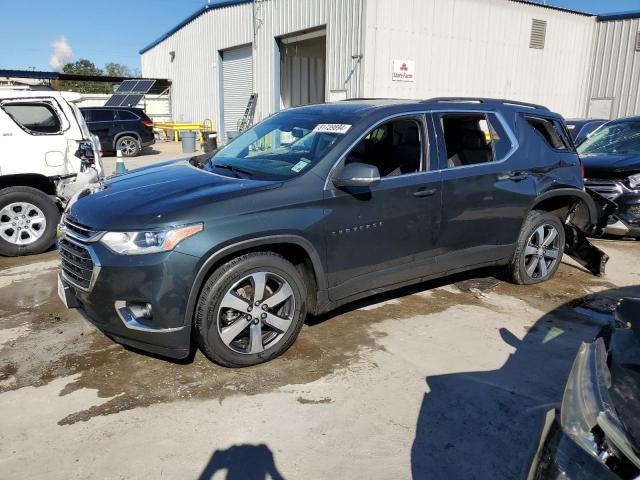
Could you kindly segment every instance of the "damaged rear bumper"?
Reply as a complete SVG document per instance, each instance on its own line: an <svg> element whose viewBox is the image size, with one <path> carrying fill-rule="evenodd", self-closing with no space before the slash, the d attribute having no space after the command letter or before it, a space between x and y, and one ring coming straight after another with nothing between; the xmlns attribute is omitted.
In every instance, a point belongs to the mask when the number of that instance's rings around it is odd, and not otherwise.
<svg viewBox="0 0 640 480"><path fill-rule="evenodd" d="M589 205L580 205L587 200L582 200L575 206L565 222L565 228L566 240L565 253L571 257L588 270L595 275L600 276L604 275L609 256L590 242L586 236L602 236L610 218L617 210L616 204L594 191L587 188L586 191L589 195L590 200ZM579 212L581 208L587 211Z"/></svg>

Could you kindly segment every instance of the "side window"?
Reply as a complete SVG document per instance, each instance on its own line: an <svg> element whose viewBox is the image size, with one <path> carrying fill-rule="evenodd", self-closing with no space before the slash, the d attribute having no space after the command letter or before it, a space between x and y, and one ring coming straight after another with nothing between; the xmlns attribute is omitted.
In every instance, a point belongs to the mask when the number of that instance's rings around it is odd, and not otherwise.
<svg viewBox="0 0 640 480"><path fill-rule="evenodd" d="M525 117L527 121L544 139L551 148L558 150L572 150L571 145L564 128L561 123L555 120L538 117L528 116Z"/></svg>
<svg viewBox="0 0 640 480"><path fill-rule="evenodd" d="M61 132L62 128L60 119L54 109L48 103L11 103L3 105L3 108L14 121L24 129L33 134L53 134Z"/></svg>
<svg viewBox="0 0 640 480"><path fill-rule="evenodd" d="M511 151L513 147L512 141L503 125L495 114L490 113L486 116L488 117L491 134L491 138L493 146L495 159L498 161L503 160Z"/></svg>
<svg viewBox="0 0 640 480"><path fill-rule="evenodd" d="M448 168L452 168L491 162L495 160L492 145L492 130L484 113L457 113L441 115L441 120L445 143ZM493 130L500 140L506 138L506 133Z"/></svg>
<svg viewBox="0 0 640 480"><path fill-rule="evenodd" d="M92 110L91 115L91 122L113 121L115 118L115 111L106 109L95 109L97 110Z"/></svg>
<svg viewBox="0 0 640 480"><path fill-rule="evenodd" d="M136 115L131 112L123 110L119 110L118 112L118 116L120 120L135 120L139 118Z"/></svg>
<svg viewBox="0 0 640 480"><path fill-rule="evenodd" d="M82 115L85 120L85 122L91 122L91 110L84 109L80 110L80 111Z"/></svg>
<svg viewBox="0 0 640 480"><path fill-rule="evenodd" d="M390 177L413 173L421 171L423 151L423 131L421 123L416 119L399 119L378 126L367 134L348 154L345 163L359 162L369 164L377 167L381 177Z"/></svg>

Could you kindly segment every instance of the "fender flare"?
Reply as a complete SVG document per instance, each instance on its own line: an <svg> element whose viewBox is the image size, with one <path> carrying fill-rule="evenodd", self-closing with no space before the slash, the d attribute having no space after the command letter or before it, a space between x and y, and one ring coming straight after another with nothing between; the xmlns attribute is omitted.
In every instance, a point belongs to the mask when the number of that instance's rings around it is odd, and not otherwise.
<svg viewBox="0 0 640 480"><path fill-rule="evenodd" d="M593 199L586 191L575 188L560 188L558 189L550 190L538 196L533 203L529 210L534 210L537 205L546 200L556 197L573 197L584 202L588 210L590 224L594 225L598 223L598 209Z"/></svg>
<svg viewBox="0 0 640 480"><path fill-rule="evenodd" d="M320 256L311 242L302 236L290 234L278 234L252 238L232 243L227 245L222 248L217 250L206 259L199 269L191 286L187 303L187 307L185 313L185 325L190 325L192 321L195 308L198 297L205 278L211 269L213 265L223 258L233 253L265 245L282 244L294 244L304 249L311 261L314 275L316 279L318 290L322 290L326 289L327 281Z"/></svg>

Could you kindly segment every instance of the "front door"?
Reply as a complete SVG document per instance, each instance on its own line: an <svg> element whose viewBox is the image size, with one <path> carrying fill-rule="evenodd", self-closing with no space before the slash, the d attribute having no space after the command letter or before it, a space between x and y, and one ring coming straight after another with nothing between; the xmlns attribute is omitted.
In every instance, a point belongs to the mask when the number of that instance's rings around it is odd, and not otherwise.
<svg viewBox="0 0 640 480"><path fill-rule="evenodd" d="M435 262L433 253L438 237L440 218L440 172L429 170L430 149L433 144L433 130L423 116L406 116L376 126L349 152L335 172L339 172L344 163L357 162L372 164L378 168L381 178L380 183L372 187L338 188L329 181L325 194L326 210L325 222L330 298L335 301L366 291L424 276L433 271Z"/></svg>

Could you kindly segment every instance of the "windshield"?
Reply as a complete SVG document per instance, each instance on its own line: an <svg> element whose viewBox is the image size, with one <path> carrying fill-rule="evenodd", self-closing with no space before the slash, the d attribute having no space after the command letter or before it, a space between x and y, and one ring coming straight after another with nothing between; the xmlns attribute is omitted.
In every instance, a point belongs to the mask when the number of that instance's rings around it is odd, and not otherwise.
<svg viewBox="0 0 640 480"><path fill-rule="evenodd" d="M624 122L604 125L577 147L578 154L615 154L619 155L628 154L640 154L640 122Z"/></svg>
<svg viewBox="0 0 640 480"><path fill-rule="evenodd" d="M284 180L299 175L321 160L334 147L337 142L351 127L350 119L340 118L336 119L336 115L318 114L310 115L297 112L282 112L271 117L248 130L221 149L204 165L205 169L221 174L238 177L271 180Z"/></svg>

